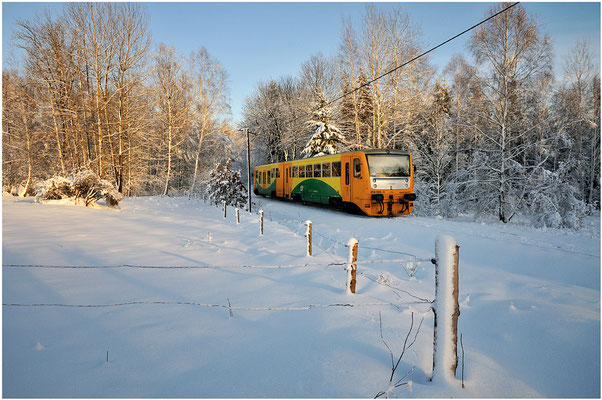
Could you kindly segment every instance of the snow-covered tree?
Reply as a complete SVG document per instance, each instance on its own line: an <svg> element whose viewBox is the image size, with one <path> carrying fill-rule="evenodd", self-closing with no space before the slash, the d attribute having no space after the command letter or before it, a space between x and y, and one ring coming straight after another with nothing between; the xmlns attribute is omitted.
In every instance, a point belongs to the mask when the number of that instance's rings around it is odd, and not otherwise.
<svg viewBox="0 0 602 400"><path fill-rule="evenodd" d="M411 140L410 150L415 155L415 162L418 167L415 177L417 185L414 187L420 199L426 199L419 206L430 206L430 213L449 215L451 211L442 209L450 207L448 187L451 183L454 163L453 152L453 136L451 132L450 113L451 98L448 86L444 83L436 82L431 95L432 99L421 115L423 129L410 136Z"/></svg>
<svg viewBox="0 0 602 400"><path fill-rule="evenodd" d="M479 116L480 122L472 127L477 135L483 138L479 146L484 162L474 166L480 169L481 177L478 182L469 182L474 188L473 192L481 191L484 195L494 197L499 220L505 223L509 222L521 206L528 187L528 176L543 163L545 159L536 164L528 156L535 144L541 146L547 142L533 137L536 132L537 123L528 117L531 105L526 96L537 77L550 73L551 65L551 52L549 38L540 34L535 20L529 16L522 6L518 5L494 18L491 24L484 25L474 30L470 43L470 48L478 64L486 66L483 79L486 96L484 114ZM488 11L488 15L492 15L509 5L505 3L498 3Z"/></svg>
<svg viewBox="0 0 602 400"><path fill-rule="evenodd" d="M225 165L218 163L214 171L212 171L207 186L207 192L210 201L214 204L221 205L224 201L228 205L236 207L244 207L247 203L247 191L240 178L241 174L239 170L233 172L230 168L232 159L228 159Z"/></svg>
<svg viewBox="0 0 602 400"><path fill-rule="evenodd" d="M312 115L312 119L307 123L315 130L301 154L306 158L330 154L335 154L339 152L343 144L344 139L338 127L331 122L331 117L332 113L326 101L321 90L318 94L318 104Z"/></svg>

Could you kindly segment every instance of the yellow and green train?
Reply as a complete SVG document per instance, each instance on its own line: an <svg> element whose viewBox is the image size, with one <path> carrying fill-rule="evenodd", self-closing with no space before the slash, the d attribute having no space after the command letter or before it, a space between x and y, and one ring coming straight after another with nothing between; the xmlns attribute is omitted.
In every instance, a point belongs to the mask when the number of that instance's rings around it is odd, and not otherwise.
<svg viewBox="0 0 602 400"><path fill-rule="evenodd" d="M413 211L413 202L416 198L414 190L412 157L408 153L392 150L381 149L350 152L285 162L274 163L255 167L253 172L254 192L257 195L269 196L306 202L343 206L348 209L359 210L369 216L392 216L408 214Z"/></svg>

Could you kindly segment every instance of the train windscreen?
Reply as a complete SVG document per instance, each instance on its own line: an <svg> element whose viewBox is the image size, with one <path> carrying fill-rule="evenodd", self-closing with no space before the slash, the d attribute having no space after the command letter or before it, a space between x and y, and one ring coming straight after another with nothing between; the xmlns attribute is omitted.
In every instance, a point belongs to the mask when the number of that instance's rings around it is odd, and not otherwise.
<svg viewBox="0 0 602 400"><path fill-rule="evenodd" d="M371 177L410 177L410 159L408 155L375 154L367 155L368 164Z"/></svg>

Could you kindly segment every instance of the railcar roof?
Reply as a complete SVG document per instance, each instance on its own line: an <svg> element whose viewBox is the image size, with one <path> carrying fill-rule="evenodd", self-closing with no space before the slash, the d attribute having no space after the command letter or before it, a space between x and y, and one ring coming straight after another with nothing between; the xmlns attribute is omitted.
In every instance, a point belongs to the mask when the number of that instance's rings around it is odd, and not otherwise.
<svg viewBox="0 0 602 400"><path fill-rule="evenodd" d="M409 155L409 153L404 151L388 149L371 149L367 150L363 150L364 153L369 154L385 154L404 155Z"/></svg>

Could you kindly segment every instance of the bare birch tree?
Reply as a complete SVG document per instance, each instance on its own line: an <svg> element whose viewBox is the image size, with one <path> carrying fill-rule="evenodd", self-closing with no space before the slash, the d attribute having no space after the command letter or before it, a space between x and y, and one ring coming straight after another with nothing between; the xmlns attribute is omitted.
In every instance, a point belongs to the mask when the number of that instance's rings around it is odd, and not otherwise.
<svg viewBox="0 0 602 400"><path fill-rule="evenodd" d="M219 61L212 57L205 47L191 54L192 72L192 79L194 86L194 109L195 115L194 134L197 140L197 145L195 151L194 171L192 177L189 190L191 194L194 190L199 172L199 165L203 148L203 143L207 136L217 132L222 124L219 118L226 116L230 109L228 102L228 89L227 85L228 77L227 73Z"/></svg>
<svg viewBox="0 0 602 400"><path fill-rule="evenodd" d="M165 138L167 154L165 156L165 173L163 195L167 195L169 191L169 184L173 168L172 162L179 147L185 140L185 133L191 122L191 85L190 80L184 69L184 60L177 52L175 48L160 43L154 61L155 65L154 76L156 83L156 96L157 106L160 111L160 127Z"/></svg>

